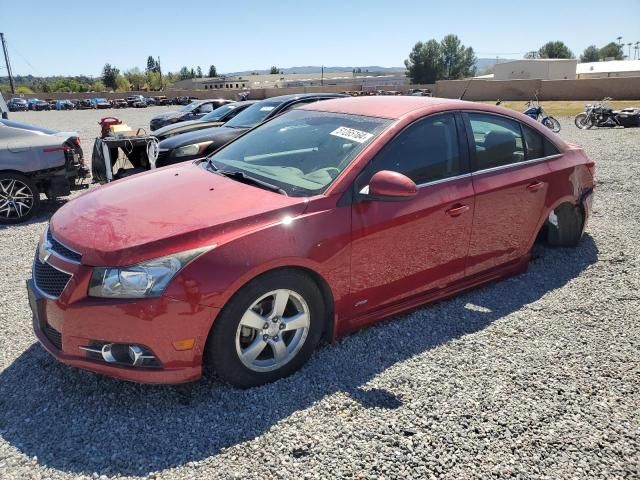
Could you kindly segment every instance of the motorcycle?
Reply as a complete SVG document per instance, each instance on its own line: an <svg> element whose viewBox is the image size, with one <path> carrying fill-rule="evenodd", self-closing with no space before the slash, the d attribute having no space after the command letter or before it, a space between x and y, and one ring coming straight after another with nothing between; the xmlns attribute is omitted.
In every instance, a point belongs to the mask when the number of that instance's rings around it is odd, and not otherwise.
<svg viewBox="0 0 640 480"><path fill-rule="evenodd" d="M601 103L585 105L585 111L575 116L574 123L580 129L588 129L594 127L614 127L621 126L625 128L630 127L636 127L640 126L640 109L630 108L626 108L620 111L615 111L609 107L608 103L613 99L610 97L605 97Z"/></svg>
<svg viewBox="0 0 640 480"><path fill-rule="evenodd" d="M551 130L556 133L560 132L561 126L558 120L551 116L545 115L544 109L540 104L537 94L535 94L535 101L529 100L525 105L527 108L522 113L537 121L539 121L545 126Z"/></svg>

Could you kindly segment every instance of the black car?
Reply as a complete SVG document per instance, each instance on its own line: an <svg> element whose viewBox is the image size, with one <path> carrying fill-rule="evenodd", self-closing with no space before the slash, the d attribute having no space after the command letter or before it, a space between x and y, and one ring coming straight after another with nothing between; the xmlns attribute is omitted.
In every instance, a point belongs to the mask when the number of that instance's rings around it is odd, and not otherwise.
<svg viewBox="0 0 640 480"><path fill-rule="evenodd" d="M27 101L21 98L11 98L7 103L7 104L9 111L13 112L18 111L26 111L29 109Z"/></svg>
<svg viewBox="0 0 640 480"><path fill-rule="evenodd" d="M233 118L241 112L256 102L255 99L251 101L244 101L231 103L224 105L205 115L199 119L180 122L174 124L170 124L166 126L154 131L153 135L160 141L176 135L202 129L221 126Z"/></svg>
<svg viewBox="0 0 640 480"><path fill-rule="evenodd" d="M150 127L152 131L156 130L167 125L189 120L197 120L221 106L234 102L232 100L220 99L203 100L195 101L183 107L177 111L171 111L153 117L150 122Z"/></svg>
<svg viewBox="0 0 640 480"><path fill-rule="evenodd" d="M333 98L348 97L343 94L319 93L308 93L310 94L289 95L274 97L254 103L221 127L208 128L178 135L165 139L159 143L159 155L156 161L157 167L194 159L201 158L212 153L252 128L280 113L300 105Z"/></svg>

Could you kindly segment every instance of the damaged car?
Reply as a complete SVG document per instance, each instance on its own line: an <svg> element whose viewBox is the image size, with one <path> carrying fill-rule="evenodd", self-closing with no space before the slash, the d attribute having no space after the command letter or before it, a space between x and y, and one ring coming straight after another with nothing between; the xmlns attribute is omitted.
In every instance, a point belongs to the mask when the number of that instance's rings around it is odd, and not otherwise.
<svg viewBox="0 0 640 480"><path fill-rule="evenodd" d="M210 99L208 100L195 101L183 107L176 111L172 111L160 114L152 118L150 122L150 127L152 131L157 130L162 127L180 122L192 120L197 120L212 112L216 109L222 106L233 102L232 100L220 99Z"/></svg>
<svg viewBox="0 0 640 480"><path fill-rule="evenodd" d="M49 200L69 195L72 190L84 188L83 180L90 175L86 167L78 133L74 132L61 132L3 119L0 122L0 225L18 223L26 221L36 213L40 206L40 196L43 192Z"/></svg>

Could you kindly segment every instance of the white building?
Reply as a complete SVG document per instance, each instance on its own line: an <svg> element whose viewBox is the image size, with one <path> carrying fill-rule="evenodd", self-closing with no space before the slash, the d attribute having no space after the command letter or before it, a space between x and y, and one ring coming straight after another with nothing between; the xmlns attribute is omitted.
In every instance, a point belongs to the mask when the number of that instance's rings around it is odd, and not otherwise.
<svg viewBox="0 0 640 480"><path fill-rule="evenodd" d="M608 61L584 63L579 63L577 66L577 75L579 79L590 78L617 77L623 77L640 76L640 60L621 60L617 61Z"/></svg>
<svg viewBox="0 0 640 480"><path fill-rule="evenodd" d="M494 80L531 79L551 80L568 79L575 79L576 75L577 59L521 59L502 63L498 63L493 67L494 75Z"/></svg>

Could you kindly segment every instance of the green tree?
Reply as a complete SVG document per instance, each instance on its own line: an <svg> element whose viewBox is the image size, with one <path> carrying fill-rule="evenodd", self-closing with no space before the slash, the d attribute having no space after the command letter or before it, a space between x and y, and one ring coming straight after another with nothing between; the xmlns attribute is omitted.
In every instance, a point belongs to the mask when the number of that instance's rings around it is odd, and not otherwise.
<svg viewBox="0 0 640 480"><path fill-rule="evenodd" d="M216 77L217 75L217 71L215 65L210 65L208 75L208 77Z"/></svg>
<svg viewBox="0 0 640 480"><path fill-rule="evenodd" d="M444 67L441 44L433 38L425 43L421 42L417 42L409 55L409 58L405 60L405 65L407 69L407 74L413 84L425 84L434 83L435 81L443 78Z"/></svg>
<svg viewBox="0 0 640 480"><path fill-rule="evenodd" d="M274 75L275 74L279 74L280 72L279 68L276 66L271 66L270 70L270 74Z"/></svg>
<svg viewBox="0 0 640 480"><path fill-rule="evenodd" d="M124 78L129 82L131 90L140 91L146 81L146 76L139 68L135 67L124 72Z"/></svg>
<svg viewBox="0 0 640 480"><path fill-rule="evenodd" d="M196 76L197 78L201 78L203 77L203 73L201 67L199 66L197 66L196 71Z"/></svg>
<svg viewBox="0 0 640 480"><path fill-rule="evenodd" d="M561 41L550 41L545 44L540 48L538 52L541 58L554 59L568 59L575 58L573 54L569 48Z"/></svg>
<svg viewBox="0 0 640 480"><path fill-rule="evenodd" d="M156 62L153 56L149 55L151 56L148 56L147 63L146 72L152 72L156 70L157 66Z"/></svg>
<svg viewBox="0 0 640 480"><path fill-rule="evenodd" d="M185 66L184 66L180 69L179 74L179 76L180 80L184 80L190 78L190 74L189 69Z"/></svg>
<svg viewBox="0 0 640 480"><path fill-rule="evenodd" d="M19 94L33 94L34 92L32 89L26 86L20 86L16 87L16 93Z"/></svg>
<svg viewBox="0 0 640 480"><path fill-rule="evenodd" d="M95 92L102 92L106 90L106 87L102 80L96 80L91 86L91 90Z"/></svg>
<svg viewBox="0 0 640 480"><path fill-rule="evenodd" d="M79 92L81 88L81 84L75 79L66 78L64 79L59 79L54 82L51 86L51 92Z"/></svg>
<svg viewBox="0 0 640 480"><path fill-rule="evenodd" d="M116 67L112 66L108 63L106 63L103 68L102 79L103 84L108 88L114 90L117 88L116 78L120 72Z"/></svg>
<svg viewBox="0 0 640 480"><path fill-rule="evenodd" d="M448 79L459 79L467 77L474 76L476 71L475 66L477 59L472 48L464 46L456 35L450 34L443 38L441 45L442 60L446 77Z"/></svg>
<svg viewBox="0 0 640 480"><path fill-rule="evenodd" d="M599 54L599 49L594 45L589 45L584 51L580 57L580 61L584 63L589 62L594 62L598 61L600 57Z"/></svg>
<svg viewBox="0 0 640 480"><path fill-rule="evenodd" d="M624 57L622 46L614 42L610 42L610 43L601 48L599 52L599 59L604 60L607 58L613 58L616 60L622 60Z"/></svg>
<svg viewBox="0 0 640 480"><path fill-rule="evenodd" d="M193 79L194 77L195 79L196 75L194 68L192 67L190 70L189 74L189 78Z"/></svg>
<svg viewBox="0 0 640 480"><path fill-rule="evenodd" d="M116 78L116 91L119 92L128 92L130 89L130 84L129 82L123 75L119 74Z"/></svg>
<svg viewBox="0 0 640 480"><path fill-rule="evenodd" d="M148 89L156 91L161 90L162 85L161 84L161 79L160 74L161 73L152 71L147 73L146 77Z"/></svg>

